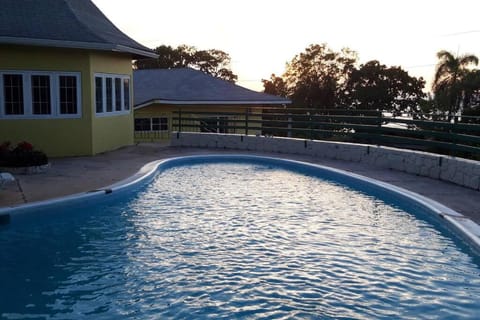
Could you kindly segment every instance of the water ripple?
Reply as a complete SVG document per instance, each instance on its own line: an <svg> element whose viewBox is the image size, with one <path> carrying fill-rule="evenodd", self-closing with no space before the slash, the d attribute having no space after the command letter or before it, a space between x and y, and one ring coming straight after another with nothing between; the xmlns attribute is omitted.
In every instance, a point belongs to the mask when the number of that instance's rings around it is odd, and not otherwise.
<svg viewBox="0 0 480 320"><path fill-rule="evenodd" d="M478 261L450 237L448 232L376 198L316 178L266 166L242 164L210 164L170 169L163 173L145 190L114 205L68 212L64 219L44 220L0 232L0 316L9 319L29 318L66 319L190 319L194 318L213 319L247 318L256 319L388 319L393 318L416 319L479 319L480 273Z"/></svg>

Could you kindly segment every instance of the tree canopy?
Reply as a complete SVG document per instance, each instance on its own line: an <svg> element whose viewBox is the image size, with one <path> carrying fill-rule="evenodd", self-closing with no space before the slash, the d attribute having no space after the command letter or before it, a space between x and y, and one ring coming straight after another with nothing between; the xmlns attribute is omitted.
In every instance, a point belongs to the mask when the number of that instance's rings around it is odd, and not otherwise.
<svg viewBox="0 0 480 320"><path fill-rule="evenodd" d="M290 98L296 106L323 108L341 106L351 108L377 110L386 110L397 114L403 112L417 110L419 102L424 96L423 91L425 81L421 78L412 77L405 71L399 67L388 67L377 61L370 61L356 68L357 56L355 51L345 48L337 52L329 48L326 44L308 46L303 53L297 54L287 66L285 73L280 77L273 74L269 80L262 80L265 92Z"/></svg>
<svg viewBox="0 0 480 320"><path fill-rule="evenodd" d="M292 100L294 104L307 107L327 106L331 107L337 104L340 90L341 91L354 67L358 55L352 50L345 48L338 52L331 49L325 44L317 45L306 47L305 51L295 56L290 63L287 64L286 71L283 76L286 86L287 94Z"/></svg>
<svg viewBox="0 0 480 320"><path fill-rule="evenodd" d="M158 68L162 69L183 68L188 67L199 70L211 75L234 83L239 78L230 70L230 65L231 59L229 54L217 49L201 50L197 50L195 47L186 45L181 45L176 48L170 46L162 45L153 50L160 56L156 59L144 59L135 61L134 67L138 69L149 69Z"/></svg>
<svg viewBox="0 0 480 320"><path fill-rule="evenodd" d="M472 70L468 72L463 81L463 87L462 104L465 112L471 109L478 109L476 113L480 115L480 70L476 69L477 70Z"/></svg>
<svg viewBox="0 0 480 320"><path fill-rule="evenodd" d="M286 97L288 96L288 92L286 83L282 77L279 77L274 74L272 74L270 78L270 80L262 79L262 80L264 87L264 92L269 94Z"/></svg>
<svg viewBox="0 0 480 320"><path fill-rule="evenodd" d="M479 60L477 56L469 54L456 56L450 52L443 50L437 53L438 62L436 68L432 89L434 96L434 101L437 108L441 110L447 110L450 116L458 112L461 107L469 109L471 103L475 101L475 96L478 96L480 89L480 80L478 70L472 70L471 66L478 66Z"/></svg>
<svg viewBox="0 0 480 320"><path fill-rule="evenodd" d="M421 78L412 77L400 67L388 67L374 60L362 65L351 73L342 95L343 104L359 109L378 110L387 110L395 114L406 112L418 111L418 107L421 100L425 95L422 90L425 85L425 81Z"/></svg>

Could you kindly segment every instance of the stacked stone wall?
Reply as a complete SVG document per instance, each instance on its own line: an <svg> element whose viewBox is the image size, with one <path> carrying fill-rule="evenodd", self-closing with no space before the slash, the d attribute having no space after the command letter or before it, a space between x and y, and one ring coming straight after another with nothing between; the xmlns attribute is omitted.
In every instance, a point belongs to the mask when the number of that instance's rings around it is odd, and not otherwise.
<svg viewBox="0 0 480 320"><path fill-rule="evenodd" d="M225 134L174 132L171 137L171 146L184 147L216 148L225 149L305 155L321 158L358 162L412 174L450 182L476 190L480 190L480 162L466 159L417 151L380 146L337 142L310 140L276 137L252 136Z"/></svg>

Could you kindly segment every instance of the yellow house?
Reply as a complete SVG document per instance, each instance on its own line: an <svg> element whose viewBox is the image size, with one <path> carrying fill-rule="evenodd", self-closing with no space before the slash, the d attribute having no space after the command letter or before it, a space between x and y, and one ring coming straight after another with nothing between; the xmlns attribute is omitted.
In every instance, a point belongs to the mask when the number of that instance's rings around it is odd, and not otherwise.
<svg viewBox="0 0 480 320"><path fill-rule="evenodd" d="M26 140L50 156L66 156L91 155L110 150L133 143L133 98L132 59L158 57L154 52L133 40L116 28L90 0L46 0L34 1L2 0L0 18L0 142L9 141L13 143Z"/></svg>
<svg viewBox="0 0 480 320"><path fill-rule="evenodd" d="M187 131L196 131L230 133L245 133L244 129L239 128L246 122L246 112L253 108L277 107L292 103L288 99L250 90L191 68L180 68L176 69L147 69L134 71L134 92L135 142L146 142L166 140L170 138L170 133L179 129L179 123L175 119L181 115L182 120L180 126Z"/></svg>

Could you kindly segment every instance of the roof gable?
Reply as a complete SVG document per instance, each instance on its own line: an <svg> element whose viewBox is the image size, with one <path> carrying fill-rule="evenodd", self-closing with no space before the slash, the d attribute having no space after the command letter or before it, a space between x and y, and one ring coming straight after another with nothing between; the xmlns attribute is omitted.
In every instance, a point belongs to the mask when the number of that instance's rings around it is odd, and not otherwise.
<svg viewBox="0 0 480 320"><path fill-rule="evenodd" d="M89 0L0 0L0 43L48 46L115 51L130 53L138 57L156 57L155 52L140 44L123 33Z"/></svg>
<svg viewBox="0 0 480 320"><path fill-rule="evenodd" d="M292 103L288 99L247 89L229 82L190 68L181 68L177 69L147 69L134 71L134 103L137 107L154 101L167 103L196 104L283 104Z"/></svg>

